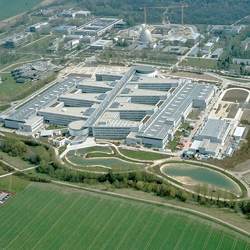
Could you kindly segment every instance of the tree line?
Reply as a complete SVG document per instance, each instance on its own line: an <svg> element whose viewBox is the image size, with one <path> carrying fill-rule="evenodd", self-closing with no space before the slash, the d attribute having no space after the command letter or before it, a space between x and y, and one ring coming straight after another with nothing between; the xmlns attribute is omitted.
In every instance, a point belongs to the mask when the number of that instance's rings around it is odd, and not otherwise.
<svg viewBox="0 0 250 250"><path fill-rule="evenodd" d="M179 188L172 186L166 181L150 173L143 171L124 173L113 173L111 169L105 174L101 174L80 171L72 169L58 161L55 155L53 148L49 145L30 139L24 139L22 140L14 138L8 138L8 137L0 141L0 150L10 155L10 156L19 157L23 160L28 161L32 164L38 165L37 172L36 174L32 173L28 174L22 173L17 174L30 179L31 181L44 182L50 182L51 179L57 179L63 181L75 183L94 184L100 183L110 188L116 189L123 188L131 188L145 192L154 194L160 197L164 197L170 199L176 199L183 202L189 201L208 206L226 207L236 211L240 211L250 218L250 201L244 201L240 202L232 201L225 201L218 195L217 199L209 198L205 198L202 194L202 187L197 194L191 194Z"/></svg>
<svg viewBox="0 0 250 250"><path fill-rule="evenodd" d="M194 24L231 24L243 17L249 15L250 9L250 5L248 0L241 1L229 0L215 0L211 1L205 0L188 0L182 1L176 0L100 0L70 0L82 8L86 8L93 12L95 15L106 16L119 16L123 18L131 25L144 22L143 7L146 6L169 6L179 4L184 2L190 6L184 11L184 19L185 23ZM154 10L148 11L147 17L149 23L161 23L164 10L152 9ZM179 7L175 9L169 9L168 14L171 23L181 23L181 11ZM65 0L65 3L69 3L69 0Z"/></svg>

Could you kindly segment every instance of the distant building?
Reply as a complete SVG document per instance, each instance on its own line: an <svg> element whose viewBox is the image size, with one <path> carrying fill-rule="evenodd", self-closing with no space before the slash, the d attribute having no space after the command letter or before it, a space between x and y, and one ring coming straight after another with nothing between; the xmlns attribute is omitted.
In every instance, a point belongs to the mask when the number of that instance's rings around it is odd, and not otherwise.
<svg viewBox="0 0 250 250"><path fill-rule="evenodd" d="M78 27L71 25L62 25L58 26L53 29L54 31L54 32L58 33L67 34L73 34L73 33L76 29Z"/></svg>
<svg viewBox="0 0 250 250"><path fill-rule="evenodd" d="M76 18L81 18L86 17L91 15L91 12L87 10L76 10L71 9L67 10L64 10L60 13L57 15L60 17L71 18L75 19Z"/></svg>
<svg viewBox="0 0 250 250"><path fill-rule="evenodd" d="M2 45L6 48L15 48L22 45L23 44L28 41L28 39L30 35L30 33L28 33L22 32L24 33L19 33L12 36L6 38L4 44Z"/></svg>
<svg viewBox="0 0 250 250"><path fill-rule="evenodd" d="M69 50L75 49L80 43L80 40L78 39L73 39L68 41L67 41L64 46L64 49Z"/></svg>
<svg viewBox="0 0 250 250"><path fill-rule="evenodd" d="M228 35L235 35L240 33L245 27L244 25L215 25L211 28L210 32L213 34L218 35L222 35L220 34L224 33Z"/></svg>
<svg viewBox="0 0 250 250"><path fill-rule="evenodd" d="M113 45L113 41L111 40L105 40L101 39L96 41L92 43L91 42L90 48L93 50L104 50L104 49L112 46Z"/></svg>
<svg viewBox="0 0 250 250"><path fill-rule="evenodd" d="M86 36L90 36L99 37L101 36L115 27L116 24L121 22L122 19L110 18L97 18L77 28L74 32L76 34Z"/></svg>
<svg viewBox="0 0 250 250"><path fill-rule="evenodd" d="M211 57L213 59L218 59L222 56L223 52L223 48L217 48L216 50L212 52Z"/></svg>
<svg viewBox="0 0 250 250"><path fill-rule="evenodd" d="M41 32L41 31L49 26L49 23L47 22L41 22L43 23L38 23L33 25L29 27L29 31L32 32Z"/></svg>
<svg viewBox="0 0 250 250"><path fill-rule="evenodd" d="M233 63L236 64L250 65L250 59L235 58L233 58Z"/></svg>
<svg viewBox="0 0 250 250"><path fill-rule="evenodd" d="M11 71L11 74L18 84L19 83L24 83L25 81L32 80L38 80L45 77L48 72L50 72L54 71L57 67L49 62L47 61L36 61L38 62L28 63L23 65Z"/></svg>
<svg viewBox="0 0 250 250"><path fill-rule="evenodd" d="M242 40L241 44L242 47L245 51L250 50L250 37L246 38L243 42Z"/></svg>
<svg viewBox="0 0 250 250"><path fill-rule="evenodd" d="M169 54L183 55L187 52L189 48L188 47L176 46L168 46L164 48L163 51L164 52L171 53Z"/></svg>

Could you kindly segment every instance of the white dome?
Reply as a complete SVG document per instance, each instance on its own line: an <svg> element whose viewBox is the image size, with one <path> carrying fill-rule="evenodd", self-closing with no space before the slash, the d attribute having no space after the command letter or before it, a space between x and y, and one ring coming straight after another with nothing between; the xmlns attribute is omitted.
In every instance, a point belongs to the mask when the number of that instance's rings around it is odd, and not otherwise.
<svg viewBox="0 0 250 250"><path fill-rule="evenodd" d="M146 27L146 25L142 25L141 30L141 32L139 38L139 42L143 44L151 44L153 40L152 37L151 33Z"/></svg>

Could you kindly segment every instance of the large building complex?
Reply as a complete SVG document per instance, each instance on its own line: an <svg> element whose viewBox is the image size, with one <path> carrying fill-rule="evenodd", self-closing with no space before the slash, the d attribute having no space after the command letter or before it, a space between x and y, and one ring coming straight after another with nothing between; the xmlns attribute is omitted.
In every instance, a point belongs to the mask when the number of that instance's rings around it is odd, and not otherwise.
<svg viewBox="0 0 250 250"><path fill-rule="evenodd" d="M97 74L95 80L78 75L70 75L64 80L53 85L40 94L32 98L22 106L17 108L8 114L2 117L6 127L17 129L27 132L35 132L44 122L59 125L69 126L69 130L72 136L82 136L81 140L83 140L89 135L99 139L120 140L124 140L130 144L134 144L138 143L149 147L164 148L169 140L171 140L176 130L185 119L193 108L205 109L216 91L215 86L204 83L193 82L188 80L173 78L166 78L157 75L157 71L153 67L137 66L133 66L125 74Z"/></svg>

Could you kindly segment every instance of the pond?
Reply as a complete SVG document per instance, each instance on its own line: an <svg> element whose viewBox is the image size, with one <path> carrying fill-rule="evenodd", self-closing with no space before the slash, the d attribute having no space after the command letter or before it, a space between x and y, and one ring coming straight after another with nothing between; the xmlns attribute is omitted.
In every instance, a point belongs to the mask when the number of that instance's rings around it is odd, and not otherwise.
<svg viewBox="0 0 250 250"><path fill-rule="evenodd" d="M222 173L219 172L215 170L204 167L199 166L190 164L178 163L172 163L165 166L161 169L163 173L175 179L185 185L193 185L191 186L200 185L205 185L212 186L218 189L222 189L238 194L242 193L241 192L240 187L231 179Z"/></svg>

